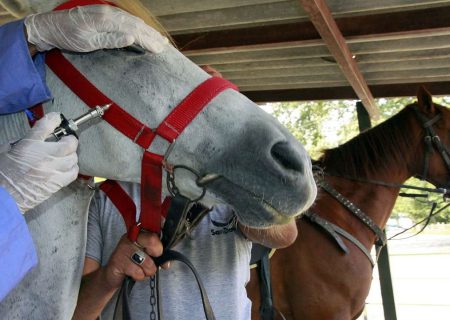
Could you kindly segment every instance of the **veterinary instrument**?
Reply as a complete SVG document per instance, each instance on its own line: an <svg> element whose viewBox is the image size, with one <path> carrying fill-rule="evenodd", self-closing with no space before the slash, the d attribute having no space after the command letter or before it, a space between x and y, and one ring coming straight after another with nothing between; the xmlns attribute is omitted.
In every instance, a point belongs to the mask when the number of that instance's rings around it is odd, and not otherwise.
<svg viewBox="0 0 450 320"><path fill-rule="evenodd" d="M76 118L67 120L63 114L61 114L61 125L55 129L53 133L52 133L47 137L46 141L59 141L63 136L72 135L76 136L78 138L76 134L79 128L79 126L92 120L97 118L101 118L104 114L109 108L112 104L112 103L100 106L96 106L93 110L91 110Z"/></svg>

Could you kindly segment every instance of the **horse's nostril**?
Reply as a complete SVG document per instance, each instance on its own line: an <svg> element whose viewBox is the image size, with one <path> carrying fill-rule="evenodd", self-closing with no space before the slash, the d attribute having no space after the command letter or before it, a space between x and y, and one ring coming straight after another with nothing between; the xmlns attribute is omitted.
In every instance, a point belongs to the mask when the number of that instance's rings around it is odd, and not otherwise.
<svg viewBox="0 0 450 320"><path fill-rule="evenodd" d="M278 162L282 166L286 169L288 169L302 172L303 168L303 164L301 156L296 149L287 142L279 142L273 145L271 149L271 154L274 160Z"/></svg>

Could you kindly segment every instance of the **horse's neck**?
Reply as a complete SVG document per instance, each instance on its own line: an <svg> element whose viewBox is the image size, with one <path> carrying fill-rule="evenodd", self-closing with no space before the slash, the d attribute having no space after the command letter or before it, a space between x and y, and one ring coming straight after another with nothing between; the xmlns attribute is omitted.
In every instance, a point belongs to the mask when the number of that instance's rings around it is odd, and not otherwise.
<svg viewBox="0 0 450 320"><path fill-rule="evenodd" d="M369 183L350 180L337 177L328 177L327 180L330 185L369 217L378 226L383 229L385 226L397 199L399 190L398 188L389 188ZM313 211L325 218L350 232L355 237L368 247L372 246L376 238L374 233L359 219L348 209L338 203L336 199L322 190L319 199L314 206Z"/></svg>

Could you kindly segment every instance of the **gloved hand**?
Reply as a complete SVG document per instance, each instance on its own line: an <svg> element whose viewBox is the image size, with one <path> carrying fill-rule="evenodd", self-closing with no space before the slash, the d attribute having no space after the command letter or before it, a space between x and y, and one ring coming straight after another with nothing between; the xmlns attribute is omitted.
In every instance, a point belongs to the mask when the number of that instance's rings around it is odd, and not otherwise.
<svg viewBox="0 0 450 320"><path fill-rule="evenodd" d="M25 138L21 140L10 148L10 150L0 154L0 186L6 189L15 200L20 210L24 213L50 197L54 193L76 179L79 169L77 164L78 160L76 152L78 141L74 136L69 136L63 137L59 142L46 142L44 141L54 130L61 122L59 113L52 112L48 114L36 123Z"/></svg>
<svg viewBox="0 0 450 320"><path fill-rule="evenodd" d="M88 52L104 48L120 48L136 44L149 51L157 53L161 52L168 42L166 38L143 22L140 18L133 16L118 8L107 5L89 5L71 9L30 15L25 18L25 24L28 36L28 42L34 44L39 52L57 48L78 52Z"/></svg>

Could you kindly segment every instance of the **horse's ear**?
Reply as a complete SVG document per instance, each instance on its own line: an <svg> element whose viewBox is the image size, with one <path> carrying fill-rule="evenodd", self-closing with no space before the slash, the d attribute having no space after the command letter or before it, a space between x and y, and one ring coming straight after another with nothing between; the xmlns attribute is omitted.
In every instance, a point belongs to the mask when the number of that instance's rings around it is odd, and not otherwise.
<svg viewBox="0 0 450 320"><path fill-rule="evenodd" d="M433 103L431 94L424 88L426 87L421 86L418 91L417 96L418 101L418 105L422 110L422 111L426 113L431 114L435 112L435 108Z"/></svg>

